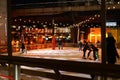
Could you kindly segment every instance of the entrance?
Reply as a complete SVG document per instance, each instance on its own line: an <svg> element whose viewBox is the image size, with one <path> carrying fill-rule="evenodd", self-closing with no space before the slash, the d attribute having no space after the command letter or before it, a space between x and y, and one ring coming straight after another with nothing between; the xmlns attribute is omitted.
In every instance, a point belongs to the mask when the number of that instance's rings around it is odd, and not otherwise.
<svg viewBox="0 0 120 80"><path fill-rule="evenodd" d="M88 37L89 41L93 43L95 43L99 41L100 43L101 41L101 37L100 28L90 28L90 33Z"/></svg>
<svg viewBox="0 0 120 80"><path fill-rule="evenodd" d="M101 41L101 35L99 34L90 34L90 42L95 43L98 41Z"/></svg>

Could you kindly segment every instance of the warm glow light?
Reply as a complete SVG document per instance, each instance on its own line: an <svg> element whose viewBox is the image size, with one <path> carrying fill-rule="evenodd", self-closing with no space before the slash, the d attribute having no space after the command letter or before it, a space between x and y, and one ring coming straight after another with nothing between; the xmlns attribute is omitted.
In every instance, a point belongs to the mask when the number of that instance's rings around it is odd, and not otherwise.
<svg viewBox="0 0 120 80"><path fill-rule="evenodd" d="M18 19L21 21L22 21L22 19Z"/></svg>
<svg viewBox="0 0 120 80"><path fill-rule="evenodd" d="M25 23L26 23L25 19L24 22Z"/></svg>
<svg viewBox="0 0 120 80"><path fill-rule="evenodd" d="M16 48L16 51L19 51L19 48Z"/></svg>
<svg viewBox="0 0 120 80"><path fill-rule="evenodd" d="M30 44L33 44L32 40L31 42L30 40Z"/></svg>
<svg viewBox="0 0 120 80"><path fill-rule="evenodd" d="M90 33L89 36L90 34L90 40L88 41L95 43L98 41L102 41L100 40L99 40L101 36L101 34L94 34ZM94 38L93 39L93 37L94 37Z"/></svg>
<svg viewBox="0 0 120 80"><path fill-rule="evenodd" d="M115 6L113 6L113 9L115 9Z"/></svg>
<svg viewBox="0 0 120 80"><path fill-rule="evenodd" d="M37 21L37 23L40 23L40 21Z"/></svg>
<svg viewBox="0 0 120 80"><path fill-rule="evenodd" d="M107 8L110 9L110 7Z"/></svg>
<svg viewBox="0 0 120 80"><path fill-rule="evenodd" d="M28 21L31 22L31 20Z"/></svg>
<svg viewBox="0 0 120 80"><path fill-rule="evenodd" d="M90 34L88 36L88 41L93 42L91 43L96 43L97 41L101 41L101 37L100 28L91 28L90 30Z"/></svg>
<svg viewBox="0 0 120 80"><path fill-rule="evenodd" d="M120 2L117 3L120 4Z"/></svg>

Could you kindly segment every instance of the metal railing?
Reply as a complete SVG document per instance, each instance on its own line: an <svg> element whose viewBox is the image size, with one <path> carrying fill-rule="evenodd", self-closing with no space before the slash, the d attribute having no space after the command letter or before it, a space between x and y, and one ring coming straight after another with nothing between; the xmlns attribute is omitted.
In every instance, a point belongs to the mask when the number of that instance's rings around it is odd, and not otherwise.
<svg viewBox="0 0 120 80"><path fill-rule="evenodd" d="M6 63L14 65L22 65L32 67L37 67L46 69L50 69L54 70L55 74L48 73L50 72L45 73L47 76L44 75L44 77L54 78L55 80L95 80L91 78L94 78L92 77L89 79L87 78L77 77L64 75L59 72L60 70L63 71L74 72L79 73L90 74L91 76L102 76L102 78L111 77L120 78L120 65L112 65L108 64L96 63L80 62L76 61L58 60L54 59L50 59L34 58L23 57L11 56L11 57L0 55L0 63ZM21 69L21 72L27 74L31 73L30 72L34 73L34 75L38 76L39 74L39 77L41 72L37 71L29 70ZM108 80L106 79L100 79L103 80ZM42 73L44 73L43 71Z"/></svg>

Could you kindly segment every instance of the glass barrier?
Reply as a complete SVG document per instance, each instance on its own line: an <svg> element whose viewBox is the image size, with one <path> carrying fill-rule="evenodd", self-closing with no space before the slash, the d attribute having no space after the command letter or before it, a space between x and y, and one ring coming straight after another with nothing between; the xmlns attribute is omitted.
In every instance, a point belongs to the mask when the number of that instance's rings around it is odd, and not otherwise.
<svg viewBox="0 0 120 80"><path fill-rule="evenodd" d="M27 1L26 3L21 1L19 2L15 0L11 0L11 9L12 7L11 13L12 15L10 16L11 18L10 24L11 28L11 37L12 41L11 41L13 56L15 52L16 54L17 52L18 56L22 53L31 53L31 50L35 50L40 52L40 50L45 49L53 50L54 48L53 54L55 50L59 50L59 45L58 46L59 38L61 38L63 43L63 48L66 52L63 51L63 53L69 54L71 53L67 53L67 49L69 51L73 49L74 49L74 51L70 51L74 54L75 57L77 52L77 57L75 59L76 60L79 56L81 61L95 61L102 62L102 55L101 46L103 45L101 42L102 37L101 34L101 28L103 27L101 19L101 12L100 10L101 0L97 1L92 0L84 2L84 1L63 1L52 1L54 2L48 1L44 2L44 1L39 3L40 5L39 7L37 4L38 2L34 1L30 2L28 0L28 3L33 3L33 5L37 5L37 6L33 7L32 4L27 5ZM117 52L120 54L119 46L120 42L120 38L119 33L120 35L119 20L119 2L117 2L113 0L106 2L106 24L105 22L106 30L105 35L108 36L108 32L112 33L113 36L116 41L115 45L116 45ZM7 4L6 0L2 1L0 0L0 11L1 9L0 16L0 53L7 53ZM84 42L88 42L89 48L87 51L84 48L84 47L86 43ZM120 59L117 59L117 63L116 64L120 63ZM49 4L54 4L57 3L54 7ZM44 8L41 8L42 5L45 5ZM54 41L53 39L53 35L55 35ZM82 44L82 46L80 46L80 41ZM21 44L24 43L23 47ZM72 57L71 60L74 60ZM90 10L88 8L89 6ZM19 5L22 4L24 5ZM84 5L79 5L82 4ZM60 53L59 51L57 52Z"/></svg>
<svg viewBox="0 0 120 80"><path fill-rule="evenodd" d="M7 52L7 0L2 1L4 0L0 0L0 54L4 53L5 55Z"/></svg>
<svg viewBox="0 0 120 80"><path fill-rule="evenodd" d="M63 42L64 47L69 47L74 48L74 47L78 48L79 52L81 50L82 55L80 55L81 59L90 60L96 60L102 62L102 55L101 46L105 43L100 43L102 42L102 30L101 28L105 26L106 27L105 34L103 32L103 36L104 35L105 35L105 39L108 35L107 34L109 31L114 37L116 41L116 46L119 54L119 47L120 41L119 37L120 32L119 25L119 15L119 2L112 0L106 1L106 7L105 12L106 10L106 15L100 13L102 8L101 5L101 0L91 0L83 1L85 0L79 1L75 1L71 0L67 1L66 0L62 1L45 1L41 2L37 1L29 1L25 2L21 1L19 2L15 0L11 0L12 14L12 19L11 24L12 32L11 30L12 38L12 51L15 52L21 53L21 50L24 51L28 51L35 49L47 49L45 48L56 47L58 50L57 46L58 47L59 38L61 38ZM90 54L83 49L86 43L84 42L87 42L90 47L87 51L90 50ZM100 19L105 17L106 18L105 25L102 25L104 22ZM24 43L24 46L25 50L21 49L21 43ZM54 43L56 44L52 44L53 40L52 40L53 35L55 35L55 38ZM80 47L79 42L82 42L82 47ZM5 40L1 41L1 43L5 43ZM31 3L32 4L27 4L27 3ZM50 49L54 49L56 48L52 48ZM54 4L51 6L49 5ZM49 44L49 47L48 46L47 44ZM38 5L39 2L39 7ZM22 4L24 5L19 5ZM32 6L35 5L37 6Z"/></svg>

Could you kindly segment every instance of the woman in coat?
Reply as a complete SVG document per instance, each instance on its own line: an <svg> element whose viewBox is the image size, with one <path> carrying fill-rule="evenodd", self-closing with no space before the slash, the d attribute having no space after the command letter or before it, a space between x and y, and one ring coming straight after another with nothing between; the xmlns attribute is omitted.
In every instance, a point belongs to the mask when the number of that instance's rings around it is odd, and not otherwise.
<svg viewBox="0 0 120 80"><path fill-rule="evenodd" d="M106 45L107 51L106 49L107 53L107 60L108 64L115 64L116 60L116 58L119 58L119 56L115 45L116 41L110 32L109 34L108 32L108 37L106 39L107 44Z"/></svg>

